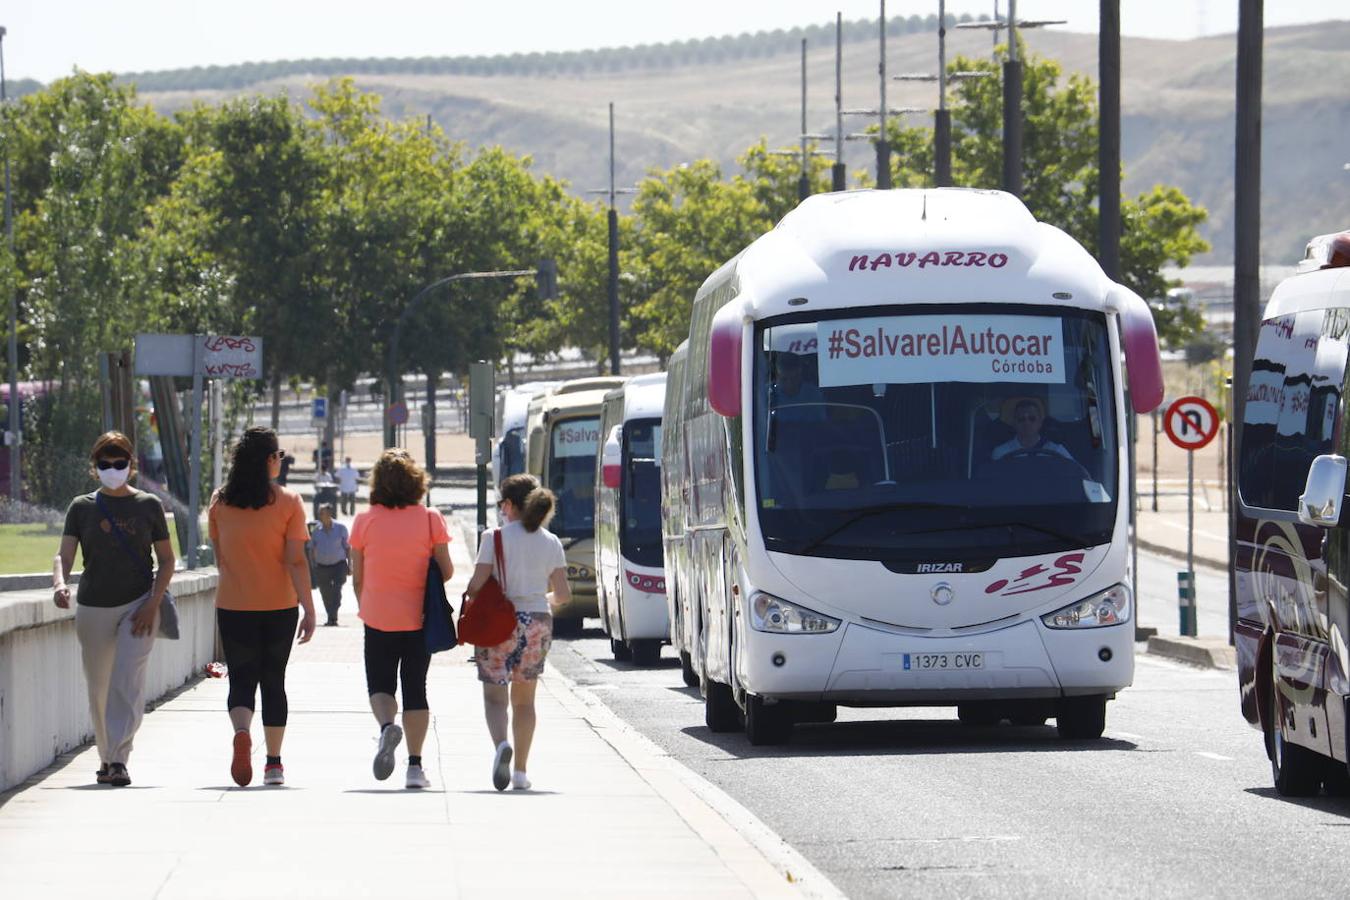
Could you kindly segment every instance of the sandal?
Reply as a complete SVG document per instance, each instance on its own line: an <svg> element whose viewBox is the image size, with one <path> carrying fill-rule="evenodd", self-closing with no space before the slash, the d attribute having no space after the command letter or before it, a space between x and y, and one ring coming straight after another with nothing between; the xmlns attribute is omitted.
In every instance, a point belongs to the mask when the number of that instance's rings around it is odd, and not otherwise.
<svg viewBox="0 0 1350 900"><path fill-rule="evenodd" d="M105 762L96 772L96 783L102 785L111 784L109 769L109 766Z"/></svg>

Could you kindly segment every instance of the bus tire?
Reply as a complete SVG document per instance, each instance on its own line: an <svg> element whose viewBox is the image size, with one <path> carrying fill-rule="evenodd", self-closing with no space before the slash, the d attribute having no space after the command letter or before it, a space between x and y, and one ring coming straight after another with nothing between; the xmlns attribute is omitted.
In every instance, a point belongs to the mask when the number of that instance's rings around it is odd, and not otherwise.
<svg viewBox="0 0 1350 900"><path fill-rule="evenodd" d="M699 677L692 667L692 658L689 652L681 650L679 654L681 669L681 674L683 682L687 687L694 688L699 686Z"/></svg>
<svg viewBox="0 0 1350 900"><path fill-rule="evenodd" d="M553 635L556 637L576 637L582 635L584 619L578 618L555 618L553 624Z"/></svg>
<svg viewBox="0 0 1350 900"><path fill-rule="evenodd" d="M628 651L633 664L640 667L651 667L657 665L660 659L660 641L652 639L628 641Z"/></svg>
<svg viewBox="0 0 1350 900"><path fill-rule="evenodd" d="M615 660L619 662L628 662L632 661L633 656L628 644L621 640L610 637L611 652Z"/></svg>
<svg viewBox="0 0 1350 900"><path fill-rule="evenodd" d="M971 702L957 705L957 716L960 723L966 726L986 727L999 725L1003 718L1002 710L995 704L991 702Z"/></svg>
<svg viewBox="0 0 1350 900"><path fill-rule="evenodd" d="M736 703L730 687L715 681L708 680L705 691L705 723L709 730L715 733L724 733L738 730L741 725L739 708Z"/></svg>
<svg viewBox="0 0 1350 900"><path fill-rule="evenodd" d="M793 728L792 710L789 704L768 704L758 695L748 695L745 712L745 730L747 738L752 745L759 746L784 744L791 739Z"/></svg>
<svg viewBox="0 0 1350 900"><path fill-rule="evenodd" d="M1287 742L1284 738L1280 722L1278 692L1278 685L1273 675L1271 683L1269 717L1271 725L1271 767L1274 786L1280 795L1290 797L1308 797L1318 795L1322 786L1324 768L1326 761L1318 754L1301 746Z"/></svg>
<svg viewBox="0 0 1350 900"><path fill-rule="evenodd" d="M1329 759L1324 762L1325 768L1323 776L1323 786L1327 795L1335 797L1345 797L1350 796L1350 766L1333 759Z"/></svg>
<svg viewBox="0 0 1350 900"><path fill-rule="evenodd" d="M1107 699L1103 694L1092 696L1068 697L1060 699L1056 717L1059 737L1066 740L1096 740L1102 736L1105 726L1105 712Z"/></svg>

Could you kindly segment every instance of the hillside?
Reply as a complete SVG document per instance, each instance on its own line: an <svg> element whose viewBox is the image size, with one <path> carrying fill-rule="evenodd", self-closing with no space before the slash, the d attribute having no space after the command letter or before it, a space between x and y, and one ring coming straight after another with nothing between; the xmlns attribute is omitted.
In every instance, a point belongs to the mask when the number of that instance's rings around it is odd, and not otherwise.
<svg viewBox="0 0 1350 900"><path fill-rule="evenodd" d="M619 183L632 183L649 170L707 156L733 170L735 157L762 136L777 146L794 142L800 113L799 37L784 32L620 51L496 58L497 64L362 60L293 62L218 70L212 80L200 70L127 76L157 108L167 111L248 91L304 93L310 83L339 74L352 74L362 87L381 92L390 115L431 115L453 136L473 146L495 143L534 157L538 169L568 180L578 192L603 186L607 173L607 102L616 102ZM1350 81L1350 21L1267 30L1265 51L1263 259L1276 264L1299 256L1307 236L1350 226L1350 99L1342 86ZM1205 232L1215 249L1199 263L1228 263L1231 258L1235 38L1231 35L1187 41L1125 39L1123 47L1123 150L1127 191L1136 192L1160 182L1177 184L1212 213ZM809 125L811 131L834 131L834 27L803 30L808 39ZM844 50L844 106L875 105L877 92L875 37L850 25ZM1092 34L1035 30L1024 35L1030 50L1095 77L1097 38ZM889 72L930 71L937 61L933 23L915 18L888 42ZM892 83L887 89L890 105L935 106L932 85ZM991 41L987 32L949 31L948 54L987 55ZM850 170L872 164L869 144L851 143L845 148ZM845 129L862 130L856 118Z"/></svg>

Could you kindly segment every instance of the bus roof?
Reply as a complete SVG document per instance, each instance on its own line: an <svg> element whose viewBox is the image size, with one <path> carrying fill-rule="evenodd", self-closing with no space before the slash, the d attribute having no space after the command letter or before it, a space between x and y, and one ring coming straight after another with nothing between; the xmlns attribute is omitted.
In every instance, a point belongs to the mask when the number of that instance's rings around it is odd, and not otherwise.
<svg viewBox="0 0 1350 900"><path fill-rule="evenodd" d="M553 396L580 392L598 390L609 390L621 386L626 381L622 376L605 376L570 380L556 385L550 392Z"/></svg>
<svg viewBox="0 0 1350 900"><path fill-rule="evenodd" d="M750 316L757 319L785 313L900 303L995 302L1062 305L1105 310L1114 285L1087 251L1061 230L1036 220L1016 196L999 191L960 188L865 190L815 195L807 199L708 280L710 286L734 268Z"/></svg>
<svg viewBox="0 0 1350 900"><path fill-rule="evenodd" d="M663 372L635 376L628 380L623 387L610 392L605 397L605 401L622 398L623 406L623 421L642 418L660 418L663 412L667 375Z"/></svg>

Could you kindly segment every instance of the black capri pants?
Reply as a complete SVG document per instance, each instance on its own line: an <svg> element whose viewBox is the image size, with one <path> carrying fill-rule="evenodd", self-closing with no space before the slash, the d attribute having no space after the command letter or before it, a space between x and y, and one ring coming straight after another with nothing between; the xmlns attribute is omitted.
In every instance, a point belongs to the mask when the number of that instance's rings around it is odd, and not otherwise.
<svg viewBox="0 0 1350 900"><path fill-rule="evenodd" d="M404 711L429 710L426 689L427 677L431 656L427 649L423 630L393 632L380 630L364 625L364 655L368 693L372 695L378 693L393 695L400 680L402 688L402 707Z"/></svg>
<svg viewBox="0 0 1350 900"><path fill-rule="evenodd" d="M296 635L299 616L298 606L287 609L258 611L217 609L218 628L228 670L229 684L228 708L244 707L253 711L257 692L261 689L263 725L267 727L286 726L288 714L288 702L285 689L285 672Z"/></svg>

